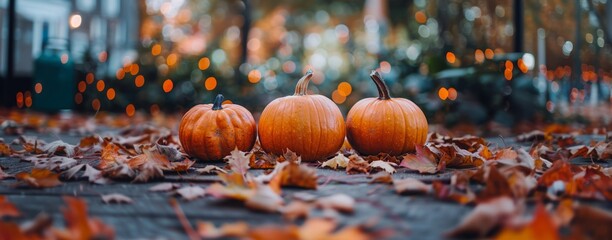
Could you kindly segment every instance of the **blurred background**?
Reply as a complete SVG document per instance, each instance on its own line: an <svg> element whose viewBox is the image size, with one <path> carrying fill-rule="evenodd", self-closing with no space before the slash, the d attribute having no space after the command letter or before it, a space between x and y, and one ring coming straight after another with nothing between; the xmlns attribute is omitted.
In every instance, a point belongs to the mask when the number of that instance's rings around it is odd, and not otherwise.
<svg viewBox="0 0 612 240"><path fill-rule="evenodd" d="M77 112L116 112L127 116L183 112L198 103L210 103L216 94L223 93L228 102L241 104L253 112L256 118L270 100L292 94L297 81L308 68L315 72L310 88L313 94L322 94L332 99L345 114L360 99L378 95L368 75L373 68L381 72L391 90L392 96L411 99L423 109L430 122L448 126L484 126L491 128L569 121L590 121L604 126L611 125L612 47L612 1L608 0L432 0L397 1L389 0L341 1L180 0L0 0L0 71L2 104L5 108L54 113L66 109Z"/></svg>

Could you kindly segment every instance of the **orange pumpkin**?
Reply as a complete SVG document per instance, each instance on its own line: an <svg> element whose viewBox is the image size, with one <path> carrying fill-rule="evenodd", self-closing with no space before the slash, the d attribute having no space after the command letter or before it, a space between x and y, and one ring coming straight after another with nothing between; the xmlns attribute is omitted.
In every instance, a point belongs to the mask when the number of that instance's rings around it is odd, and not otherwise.
<svg viewBox="0 0 612 240"><path fill-rule="evenodd" d="M182 118L179 128L179 138L185 152L191 156L204 160L219 160L230 154L230 152L236 148L242 151L250 151L255 143L256 137L256 123L251 113L242 106L234 104L226 104L222 106L223 97L220 93L215 99L213 104L199 104L190 109Z"/></svg>
<svg viewBox="0 0 612 240"><path fill-rule="evenodd" d="M312 161L323 160L337 152L342 145L345 137L345 123L339 108L328 98L321 95L307 95L308 84L313 75L310 70L297 83L294 95L276 99L266 106L259 119L259 138L261 146L265 151L276 154L281 154L289 149L300 155L303 161Z"/></svg>
<svg viewBox="0 0 612 240"><path fill-rule="evenodd" d="M421 145L425 143L427 135L428 127L427 119L419 107L410 100L402 98L391 98L388 89L381 76L378 72L374 71L369 75L377 86L379 97L362 99L352 107L347 116L347 138L352 147L361 154L368 155L375 155L381 153L385 153L393 155L399 155L416 150L414 145Z"/></svg>

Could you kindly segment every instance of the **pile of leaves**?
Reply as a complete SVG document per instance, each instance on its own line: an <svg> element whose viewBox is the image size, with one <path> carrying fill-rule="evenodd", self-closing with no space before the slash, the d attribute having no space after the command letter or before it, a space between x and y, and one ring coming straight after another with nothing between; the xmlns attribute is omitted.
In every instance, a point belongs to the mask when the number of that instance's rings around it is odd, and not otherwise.
<svg viewBox="0 0 612 240"><path fill-rule="evenodd" d="M447 236L464 238L491 237L502 239L526 238L543 232L558 240L560 231L582 237L605 238L606 231L596 227L593 222L611 222L612 216L609 212L581 204L580 201L612 201L612 169L604 167L612 157L612 137L609 132L603 140L580 145L574 134L534 131L518 136L512 147L495 146L482 138L474 136L452 137L431 133L423 146L416 146L415 153L396 156L381 154L374 156L362 156L346 145L334 156L316 163L302 163L300 157L290 150L279 156L266 153L257 146L250 152L235 150L224 159L227 164L200 165L184 153L175 133L168 129L141 123L118 131L107 131L108 135L88 134L75 145L59 140L47 142L27 134L12 125L4 128L5 134L15 134L19 136L9 144L0 138L0 156L7 156L31 163L33 169L12 175L7 173L0 167L0 179L13 178L18 180L14 187L52 188L72 179L85 179L94 184L111 184L115 182L145 182L162 180L167 174L216 174L219 180L211 184L161 183L149 189L155 192L169 192L187 201L208 197L224 201L238 201L251 210L279 214L291 222L303 218L303 224L274 225L254 227L243 222L229 223L218 227L210 222L198 222L195 228L190 225L176 200L170 201L186 232L192 239L218 237L259 238L269 236L304 239L365 239L387 236L389 232L375 230L373 222L340 227L336 217L340 214L352 214L355 210L356 198L341 193L325 196L305 194L294 195L290 199L282 192L285 187L315 190L333 181L344 182L343 178L319 177L319 171L344 171L354 183L380 184L401 195L426 195L442 200L476 207L455 229L447 232ZM10 234L24 234L28 236L48 236L39 231L33 233L25 227L3 222L0 227ZM16 216L18 211L0 197L0 216ZM97 221L85 225L95 229L83 234L107 234L113 232ZM104 202L131 203L131 199L118 193L102 196ZM432 178L402 178L403 173L445 176L434 180L423 180ZM84 203L66 199L67 205L82 216ZM532 217L525 217L527 203L537 203ZM310 217L313 210L323 210L325 218ZM51 230L59 238L69 231ZM250 169L264 169L256 174ZM67 226L75 222L66 218Z"/></svg>

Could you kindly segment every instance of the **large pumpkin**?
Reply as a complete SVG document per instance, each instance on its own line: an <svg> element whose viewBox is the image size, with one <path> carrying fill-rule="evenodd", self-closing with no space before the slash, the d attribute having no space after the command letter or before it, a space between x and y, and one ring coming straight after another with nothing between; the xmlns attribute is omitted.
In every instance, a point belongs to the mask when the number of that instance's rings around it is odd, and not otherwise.
<svg viewBox="0 0 612 240"><path fill-rule="evenodd" d="M310 70L297 83L294 95L276 99L266 106L260 117L259 124L259 138L261 146L265 151L276 154L281 154L289 149L300 155L303 161L313 161L322 160L338 151L342 145L345 137L345 122L339 109L330 99L321 95L307 95L307 86L313 74Z"/></svg>
<svg viewBox="0 0 612 240"><path fill-rule="evenodd" d="M375 155L381 153L385 153L393 155L399 155L416 150L414 145L421 145L425 143L427 135L428 127L427 119L421 109L410 100L402 98L391 98L388 89L381 76L378 72L372 71L370 76L378 88L379 97L362 99L352 107L347 116L347 138L352 147L358 152L365 155Z"/></svg>
<svg viewBox="0 0 612 240"><path fill-rule="evenodd" d="M222 105L223 97L220 93L215 99L213 104L199 104L190 109L182 118L179 128L179 138L183 148L188 155L204 160L219 160L230 154L230 152L236 148L242 151L250 151L254 144L256 139L256 123L251 113L242 106L234 104L228 104Z"/></svg>

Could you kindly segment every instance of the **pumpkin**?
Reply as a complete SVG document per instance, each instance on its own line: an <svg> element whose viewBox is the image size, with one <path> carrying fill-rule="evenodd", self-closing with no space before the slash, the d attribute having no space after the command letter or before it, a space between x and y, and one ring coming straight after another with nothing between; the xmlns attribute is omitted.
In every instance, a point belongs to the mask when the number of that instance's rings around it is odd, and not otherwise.
<svg viewBox="0 0 612 240"><path fill-rule="evenodd" d="M204 160L219 160L230 154L231 151L237 148L242 151L250 151L256 140L256 124L252 115L248 110L241 106L236 104L228 104L222 105L224 98L222 94L216 96L213 104L199 104L190 109L183 117L180 123L179 130L179 139L185 152L189 155Z"/></svg>
<svg viewBox="0 0 612 240"><path fill-rule="evenodd" d="M391 98L387 87L381 75L375 70L369 75L376 85L379 94L379 98L368 98L358 101L349 111L346 122L347 128L347 138L352 147L358 152L364 155L376 155L380 153L386 153L392 155L399 155L416 150L414 145L421 145L425 143L427 135L428 127L427 119L421 109L410 100L402 98Z"/></svg>
<svg viewBox="0 0 612 240"><path fill-rule="evenodd" d="M343 144L345 136L345 123L339 108L327 97L320 95L307 95L308 84L314 73L309 70L298 82L295 89L294 95L275 99L266 106L259 119L259 138L262 149L267 152L280 155L288 149L297 153L305 161L313 161L322 160L336 153Z"/></svg>

